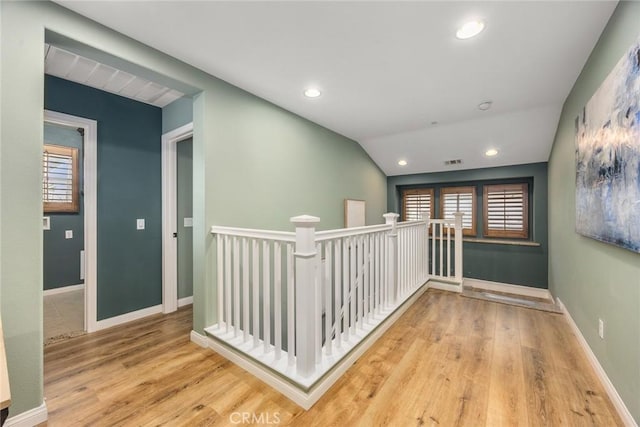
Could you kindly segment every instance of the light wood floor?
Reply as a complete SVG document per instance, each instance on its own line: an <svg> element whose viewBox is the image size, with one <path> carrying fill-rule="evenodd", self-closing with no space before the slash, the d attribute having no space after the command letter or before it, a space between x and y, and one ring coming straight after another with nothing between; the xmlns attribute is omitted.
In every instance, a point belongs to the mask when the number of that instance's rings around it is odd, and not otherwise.
<svg viewBox="0 0 640 427"><path fill-rule="evenodd" d="M541 426L611 426L622 425L564 318L560 315L467 298L430 289L401 318L329 391L310 411L306 412L260 381L215 353L189 342L192 314L189 307L169 316L157 316L50 346L45 349L45 391L50 426L157 426L241 425L243 413L246 421L261 421L264 425L326 426Z"/></svg>

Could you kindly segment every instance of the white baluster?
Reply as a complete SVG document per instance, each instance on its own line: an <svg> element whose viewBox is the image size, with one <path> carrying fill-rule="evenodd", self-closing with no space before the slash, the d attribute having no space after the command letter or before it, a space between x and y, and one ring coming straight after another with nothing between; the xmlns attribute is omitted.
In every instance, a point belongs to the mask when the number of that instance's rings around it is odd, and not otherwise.
<svg viewBox="0 0 640 427"><path fill-rule="evenodd" d="M259 284L260 281L259 276L259 263L260 257L258 240L254 239L252 241L252 286L253 290L252 294L253 330L252 328L253 338L253 344L255 348L259 345L260 329L259 321L260 323Z"/></svg>
<svg viewBox="0 0 640 427"><path fill-rule="evenodd" d="M249 264L249 243L247 238L242 238L242 249L243 259L242 268L243 290L242 294L243 308L243 321L242 325L243 333L243 341L246 342L249 338L250 327L249 326L249 314L250 310L249 305L250 300L249 289L249 275L250 271Z"/></svg>
<svg viewBox="0 0 640 427"><path fill-rule="evenodd" d="M264 352L267 353L270 351L271 329L270 331L271 320L270 297L271 278L270 275L270 246L268 241L264 239L263 244L263 300L263 340Z"/></svg>
<svg viewBox="0 0 640 427"><path fill-rule="evenodd" d="M293 245L287 243L286 247L287 253L286 263L287 267L287 343L288 361L289 365L293 365L295 362L295 299L294 266Z"/></svg>
<svg viewBox="0 0 640 427"><path fill-rule="evenodd" d="M232 320L231 315L232 284L231 279L231 262L232 250L230 246L230 238L227 236L225 236L225 249L226 247L225 256L225 312L226 332L228 333L230 330Z"/></svg>
<svg viewBox="0 0 640 427"><path fill-rule="evenodd" d="M334 294L335 302L334 309L335 317L334 315L335 334L336 346L340 349L342 338L341 326L342 318L341 314L342 308L341 299L342 295L341 288L341 277L342 272L341 261L341 240L334 240Z"/></svg>
<svg viewBox="0 0 640 427"><path fill-rule="evenodd" d="M332 354L332 319L333 315L332 310L332 290L331 281L332 273L331 269L332 263L332 242L328 240L325 244L325 269L324 273L325 285L325 342L327 356Z"/></svg>
<svg viewBox="0 0 640 427"><path fill-rule="evenodd" d="M216 252L217 262L216 264L217 268L217 311L218 327L221 328L223 323L224 305L224 270L223 261L224 251L223 238L219 233L216 237L217 243L217 254Z"/></svg>
<svg viewBox="0 0 640 427"><path fill-rule="evenodd" d="M349 297L351 286L349 267L349 253L350 239L346 237L342 240L343 244L343 249L342 253L343 257L343 291L342 314L342 322L344 338L347 342L349 339L349 320L350 316L349 311L349 306L350 302Z"/></svg>
<svg viewBox="0 0 640 427"><path fill-rule="evenodd" d="M274 244L274 318L274 334L275 356L277 361L281 358L282 342L282 311L281 307L282 299L281 291L282 281L282 250L281 243L276 241Z"/></svg>

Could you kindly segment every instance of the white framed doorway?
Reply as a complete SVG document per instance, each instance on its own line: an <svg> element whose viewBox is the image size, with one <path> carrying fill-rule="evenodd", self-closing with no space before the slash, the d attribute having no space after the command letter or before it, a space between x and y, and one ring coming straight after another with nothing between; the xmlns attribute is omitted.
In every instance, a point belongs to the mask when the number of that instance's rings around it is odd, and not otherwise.
<svg viewBox="0 0 640 427"><path fill-rule="evenodd" d="M193 136L193 124L192 122L162 135L162 258L163 262L162 289L163 313L170 313L176 311L178 307L178 255L176 234L177 228L177 143Z"/></svg>
<svg viewBox="0 0 640 427"><path fill-rule="evenodd" d="M85 309L84 318L85 330L89 333L97 330L97 121L89 119L52 111L44 110L44 122L71 127L82 128L84 132L84 156L83 165L84 197L84 278L84 305Z"/></svg>

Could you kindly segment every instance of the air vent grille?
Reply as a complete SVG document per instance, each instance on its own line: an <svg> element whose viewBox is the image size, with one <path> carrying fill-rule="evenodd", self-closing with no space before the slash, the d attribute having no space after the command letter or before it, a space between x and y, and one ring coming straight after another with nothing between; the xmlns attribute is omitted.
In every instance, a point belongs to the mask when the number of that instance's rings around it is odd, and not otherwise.
<svg viewBox="0 0 640 427"><path fill-rule="evenodd" d="M460 159L453 159L451 160L447 160L443 163L448 166L451 165L457 165L462 163L462 160Z"/></svg>

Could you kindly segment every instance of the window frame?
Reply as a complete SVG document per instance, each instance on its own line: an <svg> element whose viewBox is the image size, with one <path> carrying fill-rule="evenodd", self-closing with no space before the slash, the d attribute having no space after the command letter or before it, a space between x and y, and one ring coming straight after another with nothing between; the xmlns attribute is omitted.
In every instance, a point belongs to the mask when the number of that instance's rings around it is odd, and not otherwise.
<svg viewBox="0 0 640 427"><path fill-rule="evenodd" d="M490 238L499 238L522 239L528 240L530 235L529 224L529 184L526 182L519 182L515 183L489 184L483 185L483 237ZM492 191L504 191L517 188L521 190L523 197L522 201L523 211L522 221L523 223L523 229L514 231L510 230L489 230L488 221L489 217L488 212L488 206L489 200L488 195L492 187L495 189Z"/></svg>
<svg viewBox="0 0 640 427"><path fill-rule="evenodd" d="M43 213L78 213L80 209L79 198L79 177L78 148L72 147L49 144L44 144L42 156L42 173L43 171L42 183ZM46 182L46 174L44 170L45 166L45 153L49 153L57 155L71 158L72 184L72 189L71 202L49 202L45 200L45 191L44 187Z"/></svg>
<svg viewBox="0 0 640 427"><path fill-rule="evenodd" d="M428 194L430 197L430 206L429 211L430 219L434 219L435 211L435 189L432 187L422 187L418 188L413 188L405 189L401 190L401 221L407 221L406 217L407 215L406 200L405 196L413 194Z"/></svg>
<svg viewBox="0 0 640 427"><path fill-rule="evenodd" d="M477 237L477 201L476 186L472 185L467 185L465 186L449 186L440 188L440 216L445 219L445 194L452 194L471 193L472 197L472 203L471 228L463 228L463 236Z"/></svg>

